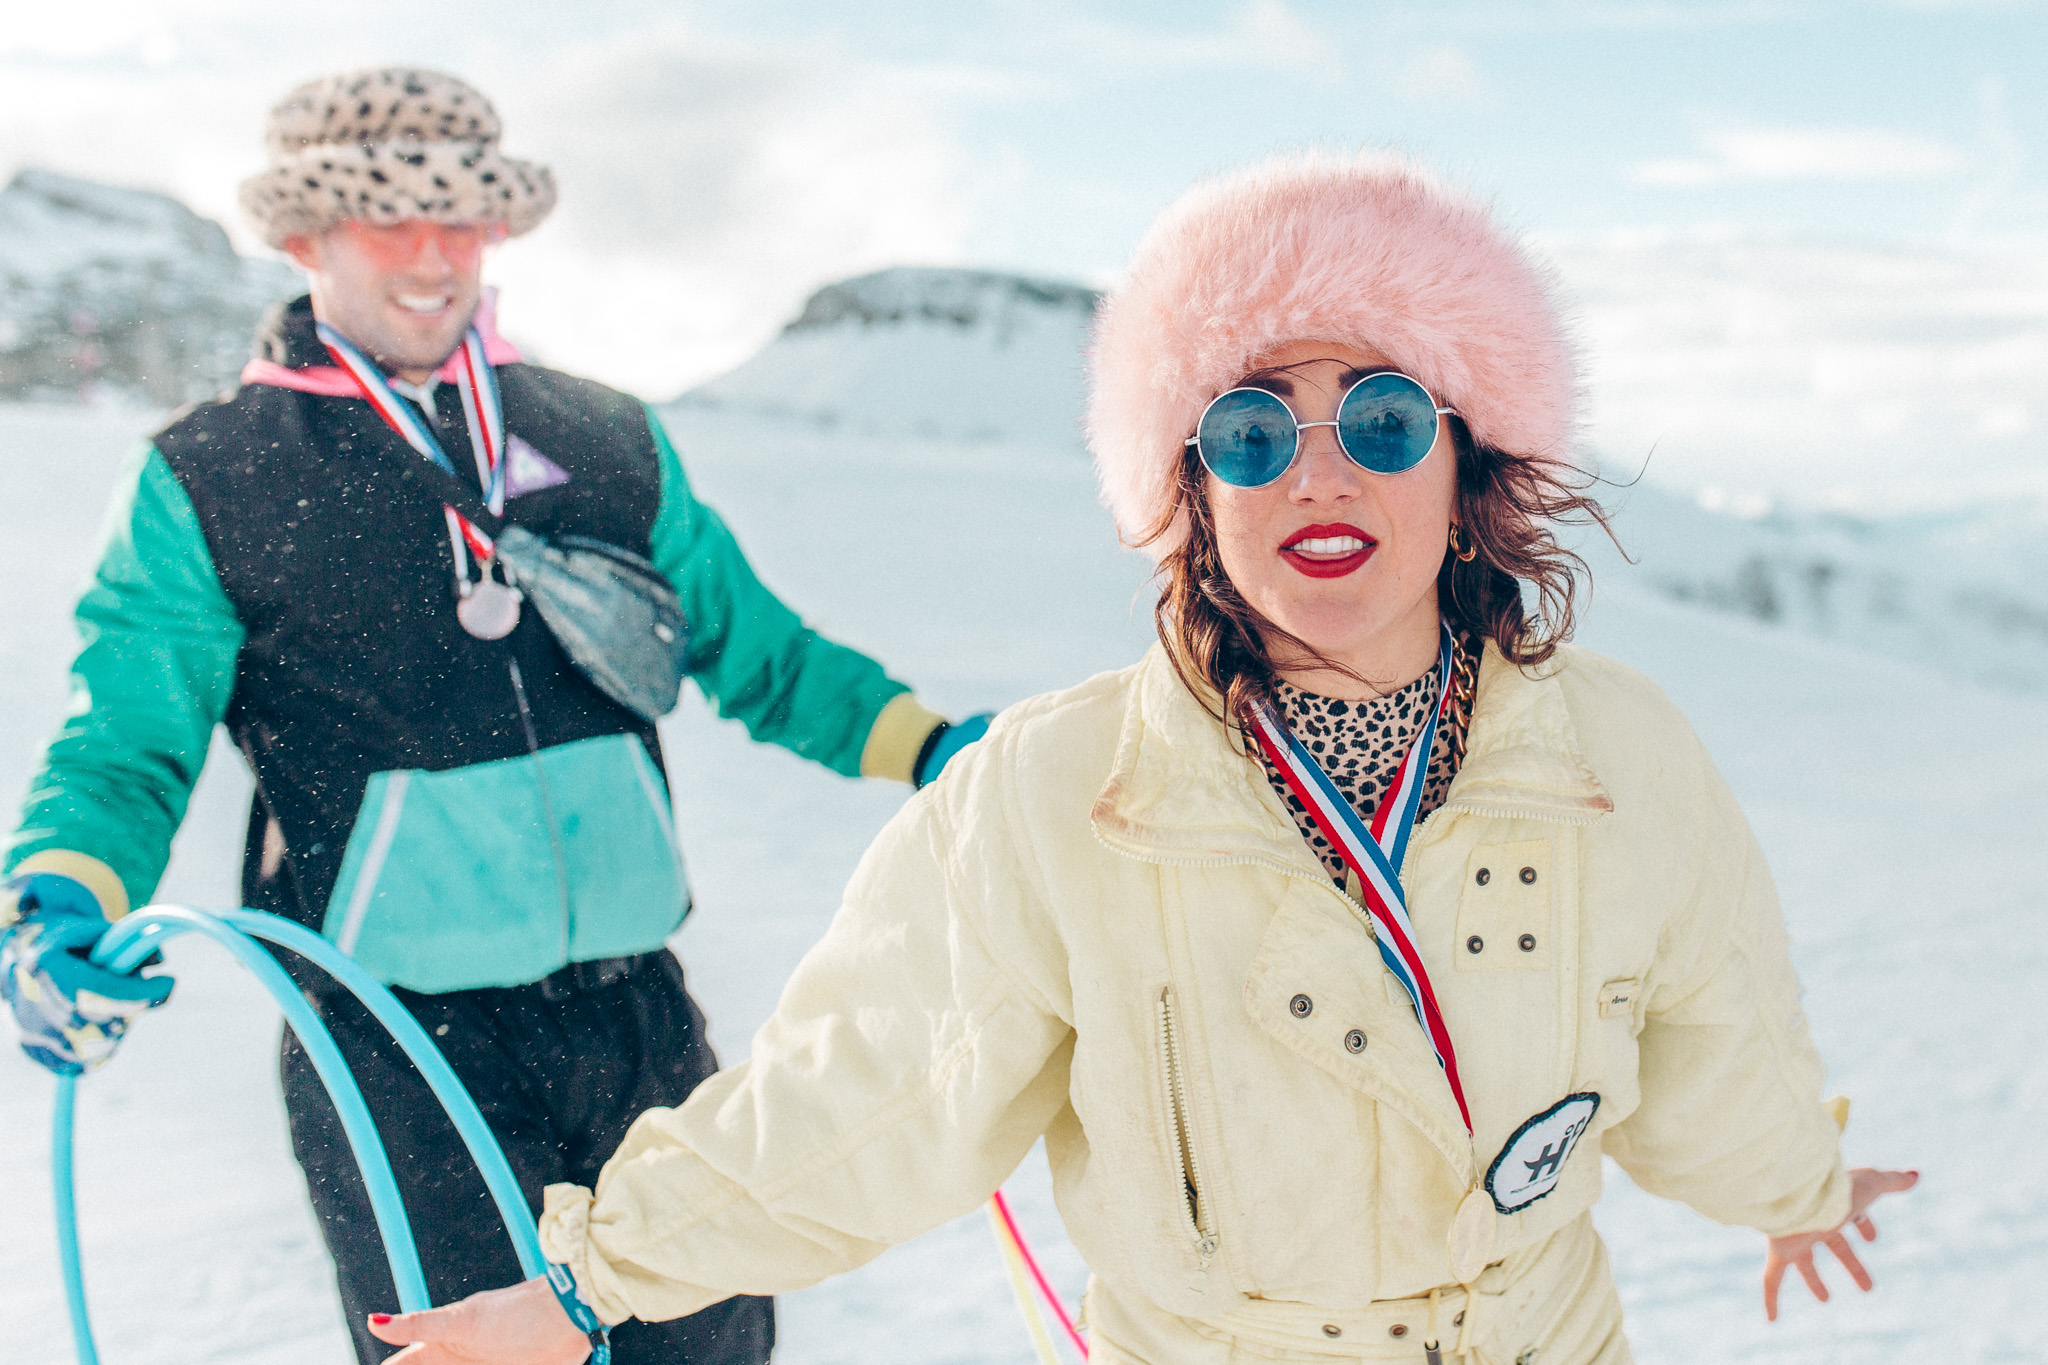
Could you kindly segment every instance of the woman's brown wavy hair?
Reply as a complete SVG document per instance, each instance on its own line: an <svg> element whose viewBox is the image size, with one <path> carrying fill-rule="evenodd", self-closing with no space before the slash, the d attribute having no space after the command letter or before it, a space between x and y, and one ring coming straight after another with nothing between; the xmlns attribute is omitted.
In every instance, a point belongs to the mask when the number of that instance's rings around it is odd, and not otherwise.
<svg viewBox="0 0 2048 1365"><path fill-rule="evenodd" d="M1460 417L1445 417L1457 458L1456 522L1474 558L1466 562L1447 550L1437 581L1441 611L1454 629L1494 643L1508 660L1523 666L1541 665L1573 631L1578 584L1588 571L1583 559L1557 541L1554 526L1592 524L1608 530L1607 512L1585 491L1596 480L1556 460L1512 454L1475 443ZM1282 669L1323 668L1378 688L1386 681L1367 680L1268 620L1237 593L1221 563L1203 463L1191 446L1180 458L1173 504L1136 544L1150 544L1165 534L1184 509L1189 532L1182 546L1163 557L1156 574L1161 590L1154 611L1157 632L1182 683L1226 724L1236 724L1254 700L1270 697ZM1535 600L1533 617L1524 606L1525 586Z"/></svg>

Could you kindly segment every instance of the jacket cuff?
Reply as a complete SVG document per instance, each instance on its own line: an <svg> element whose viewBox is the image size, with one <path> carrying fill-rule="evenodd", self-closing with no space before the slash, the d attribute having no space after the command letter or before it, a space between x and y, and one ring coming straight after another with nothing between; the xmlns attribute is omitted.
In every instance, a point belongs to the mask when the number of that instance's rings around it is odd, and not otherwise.
<svg viewBox="0 0 2048 1365"><path fill-rule="evenodd" d="M549 1263L567 1265L589 1306L607 1326L615 1326L634 1316L630 1307L618 1296L619 1283L607 1266L592 1261L589 1239L589 1215L593 1197L590 1191L574 1184L556 1184L545 1187L543 1212L538 1226L543 1254Z"/></svg>
<svg viewBox="0 0 2048 1365"><path fill-rule="evenodd" d="M122 919L131 909L128 896L121 879L107 864L86 854L64 849L44 849L31 854L9 870L9 876L41 872L68 877L82 885L95 896L105 918L110 922Z"/></svg>
<svg viewBox="0 0 2048 1365"><path fill-rule="evenodd" d="M937 727L947 722L944 717L924 706L912 693L905 691L892 698L878 714L870 730L861 754L859 771L862 777L885 778L914 786L916 762L926 741Z"/></svg>

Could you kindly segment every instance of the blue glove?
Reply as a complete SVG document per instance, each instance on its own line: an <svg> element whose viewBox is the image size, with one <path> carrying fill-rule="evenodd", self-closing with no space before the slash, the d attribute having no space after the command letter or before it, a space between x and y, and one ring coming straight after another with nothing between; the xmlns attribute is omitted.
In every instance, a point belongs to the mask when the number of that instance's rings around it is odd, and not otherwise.
<svg viewBox="0 0 2048 1365"><path fill-rule="evenodd" d="M926 740L915 765L915 787L920 788L935 780L952 757L985 734L993 717L992 713L981 713L957 722L940 724Z"/></svg>
<svg viewBox="0 0 2048 1365"><path fill-rule="evenodd" d="M57 1074L74 1076L109 1059L133 1018L168 999L173 985L171 977L112 972L91 962L88 954L109 927L96 898L81 882L59 874L40 872L10 878L0 885L0 991L16 1018L23 1050L34 1060Z"/></svg>

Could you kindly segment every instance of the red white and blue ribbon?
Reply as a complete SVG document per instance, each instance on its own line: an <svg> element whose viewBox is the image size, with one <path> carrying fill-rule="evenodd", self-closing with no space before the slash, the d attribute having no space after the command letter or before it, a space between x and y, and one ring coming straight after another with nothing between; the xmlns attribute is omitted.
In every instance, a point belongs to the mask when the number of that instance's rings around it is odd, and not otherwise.
<svg viewBox="0 0 2048 1365"><path fill-rule="evenodd" d="M472 325L459 348L456 385L463 405L483 499L493 515L502 516L505 498L505 461L506 437L499 391L481 333ZM328 323L316 321L316 332L338 365L351 376L372 408L420 454L452 476L458 471L420 415L400 400L378 366L363 352Z"/></svg>
<svg viewBox="0 0 2048 1365"><path fill-rule="evenodd" d="M1451 634L1445 626L1440 649L1438 700L1404 758L1369 827L1343 796L1317 760L1267 701L1256 703L1251 712L1255 736L1324 835L1358 877L1381 957L1409 996L1440 1063L1469 1132L1472 1125L1451 1040L1418 948L1399 874L1417 814L1438 726L1450 708L1453 658Z"/></svg>

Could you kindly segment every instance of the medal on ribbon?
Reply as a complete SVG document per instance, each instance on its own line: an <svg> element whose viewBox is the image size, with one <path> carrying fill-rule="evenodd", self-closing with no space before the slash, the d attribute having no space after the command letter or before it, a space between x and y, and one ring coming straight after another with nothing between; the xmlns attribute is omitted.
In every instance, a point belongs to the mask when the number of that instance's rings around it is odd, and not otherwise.
<svg viewBox="0 0 2048 1365"><path fill-rule="evenodd" d="M458 622L476 639L502 639L517 627L524 597L496 556L493 540L451 506L444 504L453 565ZM506 435L499 391L480 332L471 326L459 348L456 385L463 406L483 500L493 516L502 516L506 493ZM398 398L376 363L328 323L316 322L316 332L338 365L353 377L365 400L417 452L451 476L458 470L424 421ZM478 578L469 577L472 556L480 569Z"/></svg>

